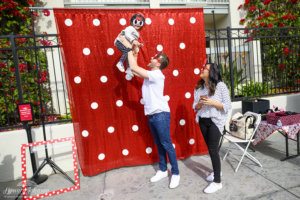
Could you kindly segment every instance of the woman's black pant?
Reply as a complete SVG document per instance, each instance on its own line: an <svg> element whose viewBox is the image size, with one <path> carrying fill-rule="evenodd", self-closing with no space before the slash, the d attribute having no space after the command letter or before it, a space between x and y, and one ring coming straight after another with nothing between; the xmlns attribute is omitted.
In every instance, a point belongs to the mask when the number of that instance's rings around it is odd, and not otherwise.
<svg viewBox="0 0 300 200"><path fill-rule="evenodd" d="M212 163L214 174L214 182L219 183L221 182L220 174L221 168L221 164L219 154L219 150L218 148L221 135L221 134L217 126L212 122L211 118L200 118L199 116L199 125L203 136L208 148Z"/></svg>

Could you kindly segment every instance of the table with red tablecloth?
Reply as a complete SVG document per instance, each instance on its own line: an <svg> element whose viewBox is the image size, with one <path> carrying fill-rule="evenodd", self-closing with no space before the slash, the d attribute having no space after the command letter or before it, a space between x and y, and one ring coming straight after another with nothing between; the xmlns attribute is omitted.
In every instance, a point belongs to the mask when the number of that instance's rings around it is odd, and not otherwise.
<svg viewBox="0 0 300 200"><path fill-rule="evenodd" d="M284 160L300 155L299 150L299 134L298 134L300 130L300 123L290 124L292 125L279 126L267 123L266 121L262 121L259 125L258 129L255 135L254 140L252 143L253 145L257 145L258 144L264 140L273 133L277 131L281 133L284 137L285 135L286 145L286 158L282 159ZM288 140L290 139L296 141L297 141L297 155L289 156L288 147Z"/></svg>

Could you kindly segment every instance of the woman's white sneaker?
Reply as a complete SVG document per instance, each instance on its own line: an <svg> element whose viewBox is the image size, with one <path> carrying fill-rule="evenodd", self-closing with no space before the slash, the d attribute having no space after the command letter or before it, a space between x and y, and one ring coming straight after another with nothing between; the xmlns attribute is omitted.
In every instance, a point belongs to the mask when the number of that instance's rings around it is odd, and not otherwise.
<svg viewBox="0 0 300 200"><path fill-rule="evenodd" d="M205 189L204 192L207 193L213 193L221 189L222 189L222 183L218 183L220 184L214 182L210 183Z"/></svg>
<svg viewBox="0 0 300 200"><path fill-rule="evenodd" d="M210 182L214 181L214 172L212 172L208 177L207 175L206 181ZM222 176L222 171L220 174L221 178Z"/></svg>
<svg viewBox="0 0 300 200"><path fill-rule="evenodd" d="M159 169L156 173L156 175L151 178L150 181L151 182L155 182L159 181L164 178L168 176L168 171L167 170L164 172L160 170Z"/></svg>
<svg viewBox="0 0 300 200"><path fill-rule="evenodd" d="M180 179L180 175L172 175L170 183L169 188L173 189L179 186Z"/></svg>

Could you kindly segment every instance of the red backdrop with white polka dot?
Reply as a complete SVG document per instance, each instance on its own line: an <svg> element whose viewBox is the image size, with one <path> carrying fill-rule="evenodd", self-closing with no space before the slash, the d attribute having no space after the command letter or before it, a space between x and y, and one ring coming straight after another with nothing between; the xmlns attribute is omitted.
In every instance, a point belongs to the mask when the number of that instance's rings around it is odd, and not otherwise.
<svg viewBox="0 0 300 200"><path fill-rule="evenodd" d="M55 17L59 35L69 99L70 103L79 160L81 169L84 175L93 175L116 167L148 164L158 162L157 150L144 112L143 101L141 93L142 79L135 77L128 77L117 69L116 65L120 58L121 54L114 44L115 39L121 31L129 25L131 16L136 13L142 14L145 18L145 25L140 32L139 42L145 45L139 49L138 62L139 66L146 68L151 59L158 51L162 51L168 55L170 60L169 66L162 71L166 77L164 94L169 104L171 111L171 139L179 159L186 158L192 155L207 154L207 148L195 119L195 114L192 108L194 87L199 79L200 68L206 56L203 8L192 8L190 9L79 9L54 9Z"/></svg>

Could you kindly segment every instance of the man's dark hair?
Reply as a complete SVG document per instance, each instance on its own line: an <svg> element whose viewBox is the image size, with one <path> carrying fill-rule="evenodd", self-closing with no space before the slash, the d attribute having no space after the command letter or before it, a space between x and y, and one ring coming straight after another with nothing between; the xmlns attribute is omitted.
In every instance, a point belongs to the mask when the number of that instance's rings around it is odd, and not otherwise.
<svg viewBox="0 0 300 200"><path fill-rule="evenodd" d="M168 56L164 53L159 53L160 55L159 54L158 58L161 64L160 69L161 70L165 69L169 64L169 60Z"/></svg>

